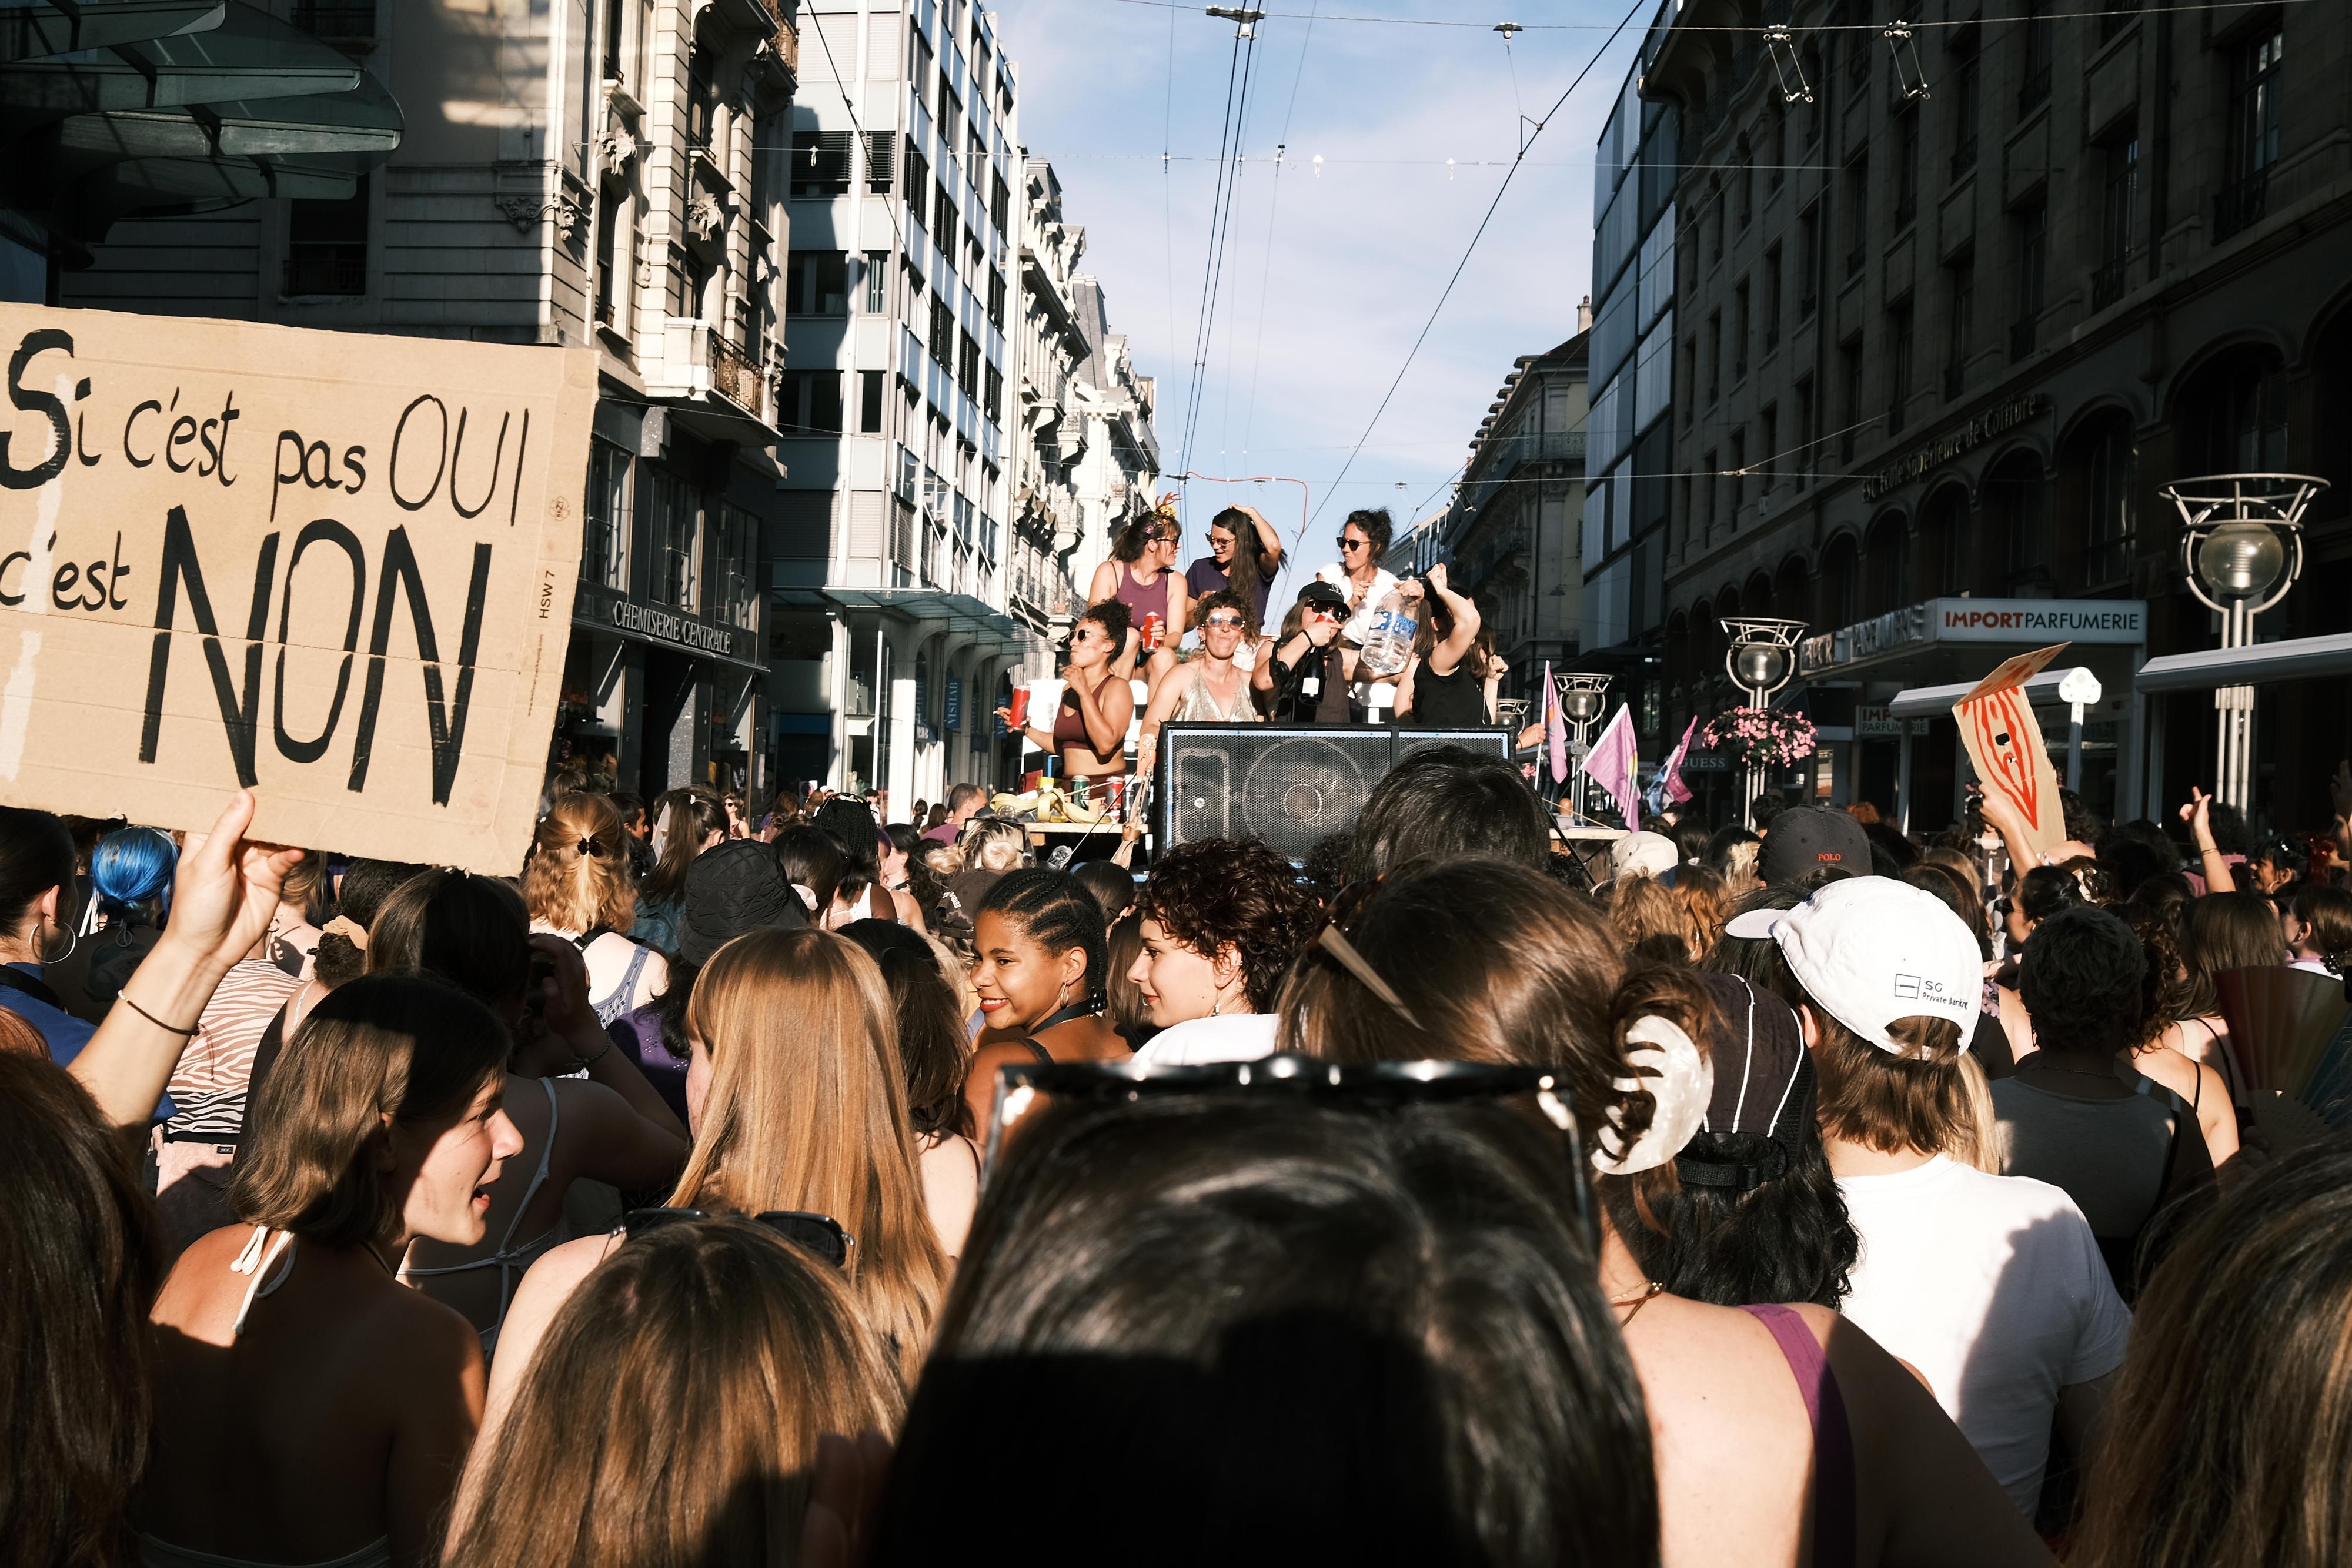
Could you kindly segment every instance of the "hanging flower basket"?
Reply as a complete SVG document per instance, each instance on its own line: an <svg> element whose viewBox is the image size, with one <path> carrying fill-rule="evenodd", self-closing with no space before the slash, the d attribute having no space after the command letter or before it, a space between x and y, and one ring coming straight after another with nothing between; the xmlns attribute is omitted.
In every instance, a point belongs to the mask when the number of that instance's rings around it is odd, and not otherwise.
<svg viewBox="0 0 2352 1568"><path fill-rule="evenodd" d="M1702 737L1710 748L1742 764L1770 769L1787 769L1814 756L1818 736L1813 723L1802 715L1774 709L1753 709L1742 707L1718 714L1701 730Z"/></svg>

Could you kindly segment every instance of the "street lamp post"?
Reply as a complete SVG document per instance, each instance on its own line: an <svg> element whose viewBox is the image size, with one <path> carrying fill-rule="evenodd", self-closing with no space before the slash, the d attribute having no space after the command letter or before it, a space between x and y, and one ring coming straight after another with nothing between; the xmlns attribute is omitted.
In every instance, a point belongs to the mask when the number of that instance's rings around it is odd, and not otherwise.
<svg viewBox="0 0 2352 1568"><path fill-rule="evenodd" d="M1586 747L1591 727L1605 710L1605 696L1612 676L1590 673L1568 673L1557 677L1559 685L1562 713L1573 731L1576 752L1580 755ZM1581 822L1585 793L1584 774L1580 763L1570 762L1571 818Z"/></svg>
<svg viewBox="0 0 2352 1568"><path fill-rule="evenodd" d="M1761 711L1795 674L1794 648L1809 623L1786 618L1724 618L1719 623L1729 640L1726 654L1726 669L1731 679L1747 693L1747 707ZM1751 758L1746 768L1743 784L1742 821L1748 821L1763 787L1763 768Z"/></svg>
<svg viewBox="0 0 2352 1568"><path fill-rule="evenodd" d="M2192 593L2221 617L2222 649L2242 648L2252 643L2254 617L2279 603L2292 587L2303 565L2302 517L2311 502L2329 486L2320 478L2289 474L2239 474L2191 478L2163 486L2159 493L2173 502L2182 517L2182 562ZM2248 685L2216 688L2217 728L2216 797L2250 816L2253 689Z"/></svg>

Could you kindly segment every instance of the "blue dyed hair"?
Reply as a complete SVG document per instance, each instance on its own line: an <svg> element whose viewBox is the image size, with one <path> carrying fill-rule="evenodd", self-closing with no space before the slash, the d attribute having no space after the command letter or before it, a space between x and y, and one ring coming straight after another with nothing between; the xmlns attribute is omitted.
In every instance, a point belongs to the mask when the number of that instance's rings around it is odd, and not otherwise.
<svg viewBox="0 0 2352 1568"><path fill-rule="evenodd" d="M169 837L152 829L130 828L105 835L91 852L90 879L102 911L110 915L128 915L135 907L160 897L163 910L167 914L178 851Z"/></svg>

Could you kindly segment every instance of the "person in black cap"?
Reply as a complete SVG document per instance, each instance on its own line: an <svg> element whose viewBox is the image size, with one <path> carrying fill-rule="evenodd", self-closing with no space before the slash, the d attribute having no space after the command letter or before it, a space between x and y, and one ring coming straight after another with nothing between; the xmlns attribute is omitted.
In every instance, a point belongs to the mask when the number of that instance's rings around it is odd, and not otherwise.
<svg viewBox="0 0 2352 1568"><path fill-rule="evenodd" d="M1347 596L1335 585L1318 580L1304 585L1271 657L1260 660L1253 675L1253 687L1273 695L1273 718L1279 723L1348 723L1355 719L1347 691L1354 674L1355 651L1341 640L1341 630L1349 607Z"/></svg>
<svg viewBox="0 0 2352 1568"><path fill-rule="evenodd" d="M1790 808L1774 816L1766 829L1757 864L1758 873L1768 888L1795 885L1822 872L1837 872L1851 875L1870 875L1874 870L1869 841L1858 821L1842 810L1809 806Z"/></svg>
<svg viewBox="0 0 2352 1568"><path fill-rule="evenodd" d="M696 857L686 875L677 938L678 949L670 965L666 992L608 1025L608 1032L681 1119L686 1115L685 1078L689 1052L685 1029L686 1009L697 972L725 943L749 932L770 927L796 928L809 925L804 905L784 876L773 845L749 839L726 841Z"/></svg>

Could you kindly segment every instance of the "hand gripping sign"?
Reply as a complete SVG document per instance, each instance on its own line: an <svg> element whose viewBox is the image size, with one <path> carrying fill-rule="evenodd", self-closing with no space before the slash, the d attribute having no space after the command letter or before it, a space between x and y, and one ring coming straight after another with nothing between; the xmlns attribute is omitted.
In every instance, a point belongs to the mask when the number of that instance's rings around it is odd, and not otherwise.
<svg viewBox="0 0 2352 1568"><path fill-rule="evenodd" d="M2069 645L2063 643L2005 661L1952 707L1970 761L1987 791L1999 791L2017 807L2033 849L2051 853L2066 839L2057 779L2023 686Z"/></svg>
<svg viewBox="0 0 2352 1568"><path fill-rule="evenodd" d="M505 874L519 869L531 834L568 641L595 375L589 352L1 305L10 413L0 418L0 801L201 831L240 785L257 789L257 838Z"/></svg>

